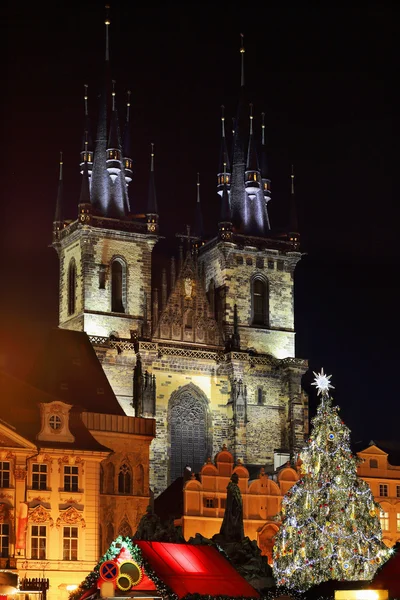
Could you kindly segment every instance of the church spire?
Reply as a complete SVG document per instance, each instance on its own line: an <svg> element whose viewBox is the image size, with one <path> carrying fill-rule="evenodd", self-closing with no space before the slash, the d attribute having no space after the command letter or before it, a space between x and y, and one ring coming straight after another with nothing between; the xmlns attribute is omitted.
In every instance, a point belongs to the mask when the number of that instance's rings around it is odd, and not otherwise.
<svg viewBox="0 0 400 600"><path fill-rule="evenodd" d="M232 237L232 228L231 213L229 197L228 188L227 183L224 183L222 192L221 201L221 206L220 217L218 225L219 233L222 240L230 241ZM225 176L224 178L225 182L226 180Z"/></svg>
<svg viewBox="0 0 400 600"><path fill-rule="evenodd" d="M88 108L88 86L86 83L84 86L84 132L83 136L81 153L80 154L81 158L80 167L81 173L83 173L83 166L85 162L87 163L89 176L91 175L93 166L93 144L91 134L91 129Z"/></svg>
<svg viewBox="0 0 400 600"><path fill-rule="evenodd" d="M151 143L150 169L149 188L147 210L146 214L148 227L148 232L156 232L158 228L158 211L156 193L155 179L154 164L154 145L155 144Z"/></svg>
<svg viewBox="0 0 400 600"><path fill-rule="evenodd" d="M250 110L249 119L250 119L248 148L246 170L245 175L246 181L245 185L247 193L250 195L250 198L254 198L260 188L260 173L257 153L256 151L253 132L253 105L250 103Z"/></svg>
<svg viewBox="0 0 400 600"><path fill-rule="evenodd" d="M217 187L218 193L222 198L224 184L230 185L230 178L231 178L229 157L226 140L225 131L225 116L224 111L225 107L221 105L221 144L220 157L219 172L217 178L218 183Z"/></svg>
<svg viewBox="0 0 400 600"><path fill-rule="evenodd" d="M244 55L245 51L244 44L244 34L240 34L241 36L241 46L240 50L241 56L241 87L244 87L245 83L244 74Z"/></svg>
<svg viewBox="0 0 400 600"><path fill-rule="evenodd" d="M197 173L197 192L196 209L195 220L194 235L202 240L204 236L203 218L202 214L200 198L200 180L199 173Z"/></svg>
<svg viewBox="0 0 400 600"><path fill-rule="evenodd" d="M57 193L56 206L54 221L55 228L60 229L62 228L63 216L63 158L63 154L60 150L59 170L58 191Z"/></svg>
<svg viewBox="0 0 400 600"><path fill-rule="evenodd" d="M83 172L82 176L80 196L79 200L79 204L90 204L90 190L89 179L88 166L86 162L85 162L83 166Z"/></svg>
<svg viewBox="0 0 400 600"><path fill-rule="evenodd" d="M295 187L294 178L295 180L294 171L294 167L292 163L291 168L291 186L290 203L289 226L289 230L288 234L289 240L293 245L295 249L298 249L300 242L300 236L298 224L296 205L295 192Z"/></svg>
<svg viewBox="0 0 400 600"><path fill-rule="evenodd" d="M262 118L261 139L261 170L262 186L265 202L267 204L271 198L271 182L270 178L268 160L266 140L265 123L265 112L261 113Z"/></svg>
<svg viewBox="0 0 400 600"><path fill-rule="evenodd" d="M126 116L123 135L123 158L125 177L127 184L131 182L133 173L132 168L132 155L131 151L130 128L130 118L131 96L131 92L129 89L127 92L126 112Z"/></svg>

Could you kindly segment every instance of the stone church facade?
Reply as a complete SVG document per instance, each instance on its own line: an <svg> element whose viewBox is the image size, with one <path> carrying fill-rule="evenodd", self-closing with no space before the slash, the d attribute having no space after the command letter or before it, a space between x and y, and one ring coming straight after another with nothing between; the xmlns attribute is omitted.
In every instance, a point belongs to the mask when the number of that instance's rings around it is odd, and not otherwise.
<svg viewBox="0 0 400 600"><path fill-rule="evenodd" d="M151 446L150 484L157 496L189 466L196 472L226 444L236 460L255 467L272 469L275 450L293 453L302 446L308 425L308 400L300 386L308 362L295 357L294 302L294 271L300 258L298 229L294 209L286 233L275 236L270 227L267 205L272 196L263 124L260 145L253 129L253 117L245 101L245 88L242 84L231 153L228 149L222 117L221 161L218 172L217 187L221 208L214 236L206 238L203 231L199 192L193 234L188 231L176 262L172 258L170 272L155 273L153 268L159 233L153 149L151 155L149 194L146 214L142 218L132 216L129 184L132 178L132 161L129 136L129 111L122 134L119 127L114 89L111 111L108 106L111 96L106 85L102 91L95 146L92 142L87 106L81 160L82 185L75 220L64 219L62 165L53 230L53 245L60 259L59 299L60 327L87 333L125 415L156 418L156 437ZM292 209L295 203L292 179Z"/></svg>

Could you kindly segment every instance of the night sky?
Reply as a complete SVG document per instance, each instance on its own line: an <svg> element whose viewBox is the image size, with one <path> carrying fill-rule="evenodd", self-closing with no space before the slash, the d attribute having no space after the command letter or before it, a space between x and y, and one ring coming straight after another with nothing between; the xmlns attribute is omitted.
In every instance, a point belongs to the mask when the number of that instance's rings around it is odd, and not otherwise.
<svg viewBox="0 0 400 600"><path fill-rule="evenodd" d="M265 111L273 188L269 211L273 228L284 228L288 217L290 163L295 163L296 193L304 256L296 271L296 355L309 359L311 369L332 373L335 400L340 404L342 416L353 432L353 440L398 439L399 419L398 232L392 174L395 167L394 136L395 27L400 15L389 3L369 3L359 8L336 9L333 2L317 9L312 3L243 3L234 11L232 3L141 3L129 1L111 4L110 50L113 76L122 113L125 90L132 89L132 142L135 174L129 190L133 213L142 211L147 196L150 142L155 142L157 191L162 235L172 237L193 220L196 196L196 172L200 172L202 201L207 229L214 232L218 213L216 186L220 140L220 105L225 104L227 129L236 110L240 79L240 33L245 33L245 75L248 99L254 104L255 128L260 127L260 113ZM68 218L75 218L80 186L79 159L83 129L83 84L89 84L89 112L95 121L104 57L104 6L103 2L60 3L49 5L10 3L3 22L6 40L5 127L3 135L2 216L1 357L2 367L23 377L50 328L58 324L58 260L55 251L49 248L57 189L59 150L64 152L64 185Z"/></svg>

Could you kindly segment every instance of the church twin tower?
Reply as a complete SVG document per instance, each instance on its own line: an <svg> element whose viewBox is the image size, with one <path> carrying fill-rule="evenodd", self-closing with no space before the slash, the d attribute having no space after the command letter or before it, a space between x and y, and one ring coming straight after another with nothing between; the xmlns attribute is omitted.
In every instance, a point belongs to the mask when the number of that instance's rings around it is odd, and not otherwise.
<svg viewBox="0 0 400 600"><path fill-rule="evenodd" d="M293 288L295 267L301 257L294 211L288 233L274 237L270 229L267 207L271 194L263 122L261 153L254 133L252 107L246 104L243 67L244 46L241 50L242 67L240 96L232 143L232 154L228 152L223 115L221 157L217 181L217 191L220 198L220 217L216 234L210 239L204 238L199 192L195 227L185 235L185 255L181 247L178 262L172 257L169 276L163 271L158 289L152 289L152 254L158 240L159 227L154 174L154 154L152 149L147 213L139 218L131 214L128 189L132 178L132 159L129 136L130 95L127 104L124 128L120 129L114 88L109 75L108 31L110 22L106 18L106 73L101 95L95 147L92 141L85 87L85 122L81 156L82 183L76 219L67 221L63 216L62 159L53 234L53 245L60 258L59 303L60 327L87 333L112 387L126 414L156 418L156 437L151 446L151 485L156 496L182 474L187 464L196 472L226 444L230 451L247 466L273 470L279 455L287 456L303 445L308 423L307 396L301 391L301 378L307 367L306 361L295 358Z"/></svg>

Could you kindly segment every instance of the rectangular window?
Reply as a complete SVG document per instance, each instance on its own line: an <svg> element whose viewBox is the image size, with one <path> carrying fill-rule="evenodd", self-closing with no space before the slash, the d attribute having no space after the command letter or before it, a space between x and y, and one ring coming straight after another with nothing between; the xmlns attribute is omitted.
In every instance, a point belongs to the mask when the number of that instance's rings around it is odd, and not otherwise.
<svg viewBox="0 0 400 600"><path fill-rule="evenodd" d="M278 260L277 263L277 270L280 271L284 271L284 261L280 260Z"/></svg>
<svg viewBox="0 0 400 600"><path fill-rule="evenodd" d="M9 556L9 525L6 523L0 523L0 557L3 558L8 558Z"/></svg>
<svg viewBox="0 0 400 600"><path fill-rule="evenodd" d="M272 260L268 260L268 269L269 269L273 270L274 268L274 261Z"/></svg>
<svg viewBox="0 0 400 600"><path fill-rule="evenodd" d="M397 513L396 518L396 529L399 534L400 531L400 513Z"/></svg>
<svg viewBox="0 0 400 600"><path fill-rule="evenodd" d="M380 484L379 487L379 493L380 497L387 497L388 495L388 485L386 484Z"/></svg>
<svg viewBox="0 0 400 600"><path fill-rule="evenodd" d="M74 560L78 560L78 527L63 527L63 560L73 561Z"/></svg>
<svg viewBox="0 0 400 600"><path fill-rule="evenodd" d="M256 261L256 267L259 269L263 269L264 267L264 259L262 258L257 258Z"/></svg>
<svg viewBox="0 0 400 600"><path fill-rule="evenodd" d="M10 486L10 462L6 461L0 461L0 488L9 488Z"/></svg>
<svg viewBox="0 0 400 600"><path fill-rule="evenodd" d="M243 257L241 256L237 256L236 259L238 265L242 265L243 263Z"/></svg>
<svg viewBox="0 0 400 600"><path fill-rule="evenodd" d="M212 498L205 498L204 501L204 507L207 508L214 508L214 499Z"/></svg>
<svg viewBox="0 0 400 600"><path fill-rule="evenodd" d="M399 498L400 498L400 485L397 485L396 488L396 497Z"/></svg>
<svg viewBox="0 0 400 600"><path fill-rule="evenodd" d="M46 559L46 526L33 525L31 528L31 559L42 560Z"/></svg>
<svg viewBox="0 0 400 600"><path fill-rule="evenodd" d="M78 484L79 482L78 466L64 466L64 491L69 492L78 492L79 486Z"/></svg>
<svg viewBox="0 0 400 600"><path fill-rule="evenodd" d="M32 465L32 490L47 490L47 465L42 463L36 463Z"/></svg>
<svg viewBox="0 0 400 600"><path fill-rule="evenodd" d="M381 510L380 513L380 522L382 531L389 531L389 513Z"/></svg>

